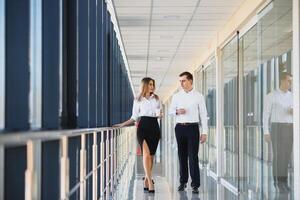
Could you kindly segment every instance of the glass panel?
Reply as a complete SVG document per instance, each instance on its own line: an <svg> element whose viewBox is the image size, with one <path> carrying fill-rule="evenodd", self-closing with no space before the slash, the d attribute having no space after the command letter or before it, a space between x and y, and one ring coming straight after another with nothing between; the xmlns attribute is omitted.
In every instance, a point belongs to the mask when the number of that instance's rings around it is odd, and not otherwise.
<svg viewBox="0 0 300 200"><path fill-rule="evenodd" d="M5 0L0 0L0 77L1 75L0 80L0 130L4 128L4 124L5 106L4 108L5 102Z"/></svg>
<svg viewBox="0 0 300 200"><path fill-rule="evenodd" d="M293 137L292 112L293 100L290 84L290 76L286 76L285 72L292 73L292 67L291 53L292 45L292 0L279 1L279 0L271 3L267 8L268 12L261 19L256 26L252 27L240 40L240 46L241 64L243 68L243 107L243 145L243 155L239 158L243 159L242 174L245 178L241 180L244 187L245 195L257 199L292 199L293 171L292 155Z"/></svg>
<svg viewBox="0 0 300 200"><path fill-rule="evenodd" d="M30 123L32 129L36 129L41 127L41 92L42 94L41 88L42 84L41 83L42 73L41 68L42 70L42 37L42 13L41 15L42 8L42 4L41 0L31 0L30 13L30 71Z"/></svg>
<svg viewBox="0 0 300 200"><path fill-rule="evenodd" d="M206 101L206 105L208 114L208 141L204 144L207 145L207 149L209 169L216 173L217 173L217 160L216 156L217 152L216 145L216 71L215 60L213 60L211 64L206 68L204 74L205 78L204 89L204 93Z"/></svg>
<svg viewBox="0 0 300 200"><path fill-rule="evenodd" d="M202 68L201 70L197 71L195 75L196 75L195 79L196 81L194 85L195 89L204 95L204 81L205 77L204 76L204 72ZM202 166L206 165L208 161L208 157L207 143L203 144L205 145L201 145L200 144L198 153L199 159L199 161Z"/></svg>
<svg viewBox="0 0 300 200"><path fill-rule="evenodd" d="M291 53L292 49L292 0L275 0L272 4L272 10L266 15L262 19L259 24L260 28L261 46L261 58L264 65L264 85L262 91L264 102L264 106L263 110L264 118L263 125L265 134L270 133L270 135L265 137L270 137L271 142L264 142L264 161L271 161L269 165L264 165L264 177L263 181L264 191L263 198L278 199L278 194L274 196L275 192L279 193L280 199L292 199L291 191L293 184L293 165L292 160L293 134L293 119L292 111L293 105L290 76L285 76L283 72L292 73L292 67Z"/></svg>
<svg viewBox="0 0 300 200"><path fill-rule="evenodd" d="M243 174L240 175L246 178L241 179L246 191L251 192L251 196L255 195L255 199L260 199L260 193L255 191L261 191L262 188L261 181L263 175L262 166L262 144L261 140L263 136L262 127L262 94L261 96L263 82L262 78L264 65L260 65L260 42L258 33L259 29L256 24L252 29L247 32L240 41L240 56L241 66L243 66L243 116L243 133L239 136L243 138L243 154L241 158L243 160L243 164L241 167Z"/></svg>
<svg viewBox="0 0 300 200"><path fill-rule="evenodd" d="M222 177L235 187L238 187L238 171L239 173L238 164L238 117L237 113L238 109L237 85L237 72L238 74L237 65L237 58L238 54L237 49L237 39L236 37L223 48L222 65L224 70L223 74L224 80L224 133L222 137L222 148L223 152L222 161Z"/></svg>

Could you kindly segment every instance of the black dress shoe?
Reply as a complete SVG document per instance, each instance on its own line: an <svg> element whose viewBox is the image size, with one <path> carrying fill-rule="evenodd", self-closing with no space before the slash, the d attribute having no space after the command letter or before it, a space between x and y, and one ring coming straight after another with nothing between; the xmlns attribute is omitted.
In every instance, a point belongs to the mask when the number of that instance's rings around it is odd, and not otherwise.
<svg viewBox="0 0 300 200"><path fill-rule="evenodd" d="M178 191L184 191L185 187L186 189L186 184L180 184L178 188Z"/></svg>
<svg viewBox="0 0 300 200"><path fill-rule="evenodd" d="M199 192L199 191L198 187L193 187L192 190L193 195L194 194L198 194Z"/></svg>

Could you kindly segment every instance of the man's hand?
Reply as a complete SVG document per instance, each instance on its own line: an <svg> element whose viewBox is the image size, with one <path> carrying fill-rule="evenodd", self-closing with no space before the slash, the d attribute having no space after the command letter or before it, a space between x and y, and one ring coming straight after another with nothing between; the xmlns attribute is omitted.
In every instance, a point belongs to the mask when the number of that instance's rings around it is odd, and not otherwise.
<svg viewBox="0 0 300 200"><path fill-rule="evenodd" d="M267 143L271 142L271 137L269 133L267 134L266 135L265 133L264 138Z"/></svg>
<svg viewBox="0 0 300 200"><path fill-rule="evenodd" d="M164 113L163 115L162 111L158 117L160 119L162 119L164 117Z"/></svg>
<svg viewBox="0 0 300 200"><path fill-rule="evenodd" d="M291 115L293 115L293 107L289 107L291 108L288 108L288 113Z"/></svg>
<svg viewBox="0 0 300 200"><path fill-rule="evenodd" d="M186 110L182 108L180 109L176 109L176 113L177 115L181 115L186 113Z"/></svg>
<svg viewBox="0 0 300 200"><path fill-rule="evenodd" d="M200 139L201 144L206 142L207 136L207 134L201 134Z"/></svg>

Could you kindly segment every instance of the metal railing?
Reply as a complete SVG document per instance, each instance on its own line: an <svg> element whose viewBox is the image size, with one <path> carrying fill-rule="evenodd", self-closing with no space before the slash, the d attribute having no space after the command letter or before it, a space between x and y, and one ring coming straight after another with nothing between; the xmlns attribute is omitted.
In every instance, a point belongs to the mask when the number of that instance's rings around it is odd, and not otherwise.
<svg viewBox="0 0 300 200"><path fill-rule="evenodd" d="M73 130L49 131L4 134L0 135L0 199L4 199L4 190L5 184L4 179L5 169L4 165L5 149L13 147L26 146L27 155L26 156L27 167L24 173L25 179L25 193L24 195L26 200L37 199L41 199L42 192L41 187L42 178L41 174L42 168L42 143L50 141L59 141L59 169L59 180L60 188L59 199L63 200L68 199L75 193L79 194L79 199L83 200L87 199L87 180L92 179L92 195L92 200L101 199L114 199L114 192L121 180L123 189L129 181L124 181L124 176L130 176L128 172L134 167L135 157L133 153L135 149L135 126L120 129L114 128L77 129ZM80 152L79 157L80 177L76 184L70 188L70 175L69 144L69 140L75 137L80 137ZM88 160L87 149L88 147L87 140L92 138L92 153L92 166L90 171L88 171L87 164ZM122 196L128 195L126 191L122 191Z"/></svg>

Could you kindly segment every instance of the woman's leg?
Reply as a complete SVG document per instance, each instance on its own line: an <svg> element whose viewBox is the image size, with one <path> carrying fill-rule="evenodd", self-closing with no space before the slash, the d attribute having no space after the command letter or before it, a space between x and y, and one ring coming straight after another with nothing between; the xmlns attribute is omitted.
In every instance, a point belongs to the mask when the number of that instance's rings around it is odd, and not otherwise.
<svg viewBox="0 0 300 200"><path fill-rule="evenodd" d="M145 140L143 142L143 165L146 176L146 178L148 181L149 190L153 190L154 188L152 181L152 169L153 165L152 156L150 155L150 151L148 146Z"/></svg>
<svg viewBox="0 0 300 200"><path fill-rule="evenodd" d="M153 170L154 156L156 155L151 155L151 171L153 171Z"/></svg>

